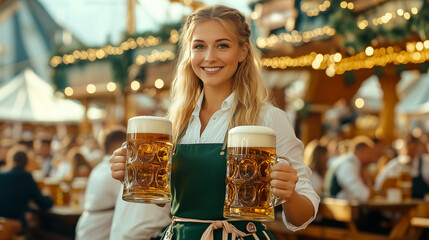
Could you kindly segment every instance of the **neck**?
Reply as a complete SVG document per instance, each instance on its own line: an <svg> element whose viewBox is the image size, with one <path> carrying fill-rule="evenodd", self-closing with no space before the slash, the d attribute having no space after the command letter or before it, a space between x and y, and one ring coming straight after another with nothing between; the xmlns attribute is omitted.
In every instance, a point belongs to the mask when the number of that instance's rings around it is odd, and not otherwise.
<svg viewBox="0 0 429 240"><path fill-rule="evenodd" d="M212 89L210 88L204 88L204 98L202 104L202 109L204 109L208 111L213 113L220 109L223 101L232 93L231 89L221 91Z"/></svg>

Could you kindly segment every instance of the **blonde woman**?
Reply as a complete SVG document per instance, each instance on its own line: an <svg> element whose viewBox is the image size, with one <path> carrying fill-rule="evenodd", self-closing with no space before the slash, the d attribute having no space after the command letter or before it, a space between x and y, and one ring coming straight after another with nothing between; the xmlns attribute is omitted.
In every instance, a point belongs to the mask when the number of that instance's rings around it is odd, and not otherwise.
<svg viewBox="0 0 429 240"><path fill-rule="evenodd" d="M269 104L267 89L260 78L258 62L250 43L250 30L244 16L237 10L223 6L213 6L199 9L188 17L181 30L180 43L180 51L176 76L172 86L172 103L168 115L173 124L173 136L176 146L176 152L173 158L173 170L171 182L172 194L171 211L174 220L170 229L164 238L182 239L195 239L206 238L222 239L222 235L228 233L252 239L273 239L272 235L260 222L234 221L226 221L223 217L223 206L225 195L226 156L221 154L224 148L225 135L231 127L243 125L258 125L270 127L277 133L277 153L290 159L293 166L283 163L276 164L273 168L271 184L275 195L287 201L282 205L284 211L283 218L287 227L293 231L303 228L311 222L317 211L319 198L309 182L310 171L302 162L302 143L296 138L291 124L285 112ZM121 180L124 176L126 149L117 149L110 159L113 178Z"/></svg>

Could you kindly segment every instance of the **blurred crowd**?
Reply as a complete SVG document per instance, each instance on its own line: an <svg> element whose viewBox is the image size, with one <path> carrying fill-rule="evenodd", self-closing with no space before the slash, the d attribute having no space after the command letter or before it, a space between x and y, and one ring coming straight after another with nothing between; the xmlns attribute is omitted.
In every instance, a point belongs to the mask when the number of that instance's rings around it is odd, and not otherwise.
<svg viewBox="0 0 429 240"><path fill-rule="evenodd" d="M163 208L150 209L140 204L133 204L120 201L121 184L110 176L109 156L125 141L126 131L124 127L116 126L100 132L96 138L92 135L68 135L61 139L54 134L48 134L44 131L24 131L18 138L2 134L0 140L0 208L0 216L20 221L23 235L28 228L37 227L38 223L33 209L47 209L53 206L65 206L82 210L82 214L76 227L76 239L108 239L111 228L123 237L131 232L121 233L117 228L128 218L115 213L115 207L128 214L141 214L160 218L155 221L161 226L156 226L157 233L149 233L153 236L159 233L170 220L169 212ZM341 134L329 134L305 144L303 160L312 171L311 183L319 196L352 200L365 201L375 199L397 202L418 199L429 200L429 135L420 132L419 136L414 134L398 139L391 146L378 139L360 135L348 140ZM142 230L136 234L143 234ZM379 217L374 220L380 221Z"/></svg>
<svg viewBox="0 0 429 240"><path fill-rule="evenodd" d="M331 197L343 199L365 201L372 199L384 199L390 201L403 201L411 199L429 199L429 138L427 134L422 133L407 136L395 140L391 146L378 139L365 136L357 136L352 139L346 139L340 134L333 136L327 135L306 144L304 150L304 162L312 171L311 182L316 191L323 197Z"/></svg>
<svg viewBox="0 0 429 240"><path fill-rule="evenodd" d="M0 201L0 217L19 220L21 224L21 234L25 235L28 228L35 227L39 224L35 210L46 209L56 206L67 206L79 210L84 208L85 192L89 177L96 167L105 157L106 134L109 130L100 132L97 139L92 134L80 135L69 135L60 139L57 135L42 131L24 131L18 136L11 136L5 128L0 137L0 193L3 197ZM126 132L123 128L118 130L123 135L113 141L119 142L113 148L118 148L125 139ZM116 194L112 197L115 202L119 186L115 190ZM110 171L106 169L107 174L110 178Z"/></svg>

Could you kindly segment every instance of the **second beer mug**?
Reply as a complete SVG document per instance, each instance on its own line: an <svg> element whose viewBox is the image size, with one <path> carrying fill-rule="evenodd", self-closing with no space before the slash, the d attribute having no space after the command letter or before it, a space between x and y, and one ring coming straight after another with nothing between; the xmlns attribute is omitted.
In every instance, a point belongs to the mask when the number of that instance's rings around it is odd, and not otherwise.
<svg viewBox="0 0 429 240"><path fill-rule="evenodd" d="M122 199L130 202L151 203L161 204L170 202L171 198L170 185L171 161L172 145L172 124L168 119L160 117L142 116L129 118L127 129L127 138L126 142L127 152L127 159L125 173L123 194Z"/></svg>
<svg viewBox="0 0 429 240"><path fill-rule="evenodd" d="M227 163L226 196L224 206L224 217L261 221L267 221L274 220L274 206L280 203L277 198L273 195L270 183L271 179L271 168L278 160L276 152L276 137L275 133L271 128L260 126L242 126L231 129L228 134Z"/></svg>

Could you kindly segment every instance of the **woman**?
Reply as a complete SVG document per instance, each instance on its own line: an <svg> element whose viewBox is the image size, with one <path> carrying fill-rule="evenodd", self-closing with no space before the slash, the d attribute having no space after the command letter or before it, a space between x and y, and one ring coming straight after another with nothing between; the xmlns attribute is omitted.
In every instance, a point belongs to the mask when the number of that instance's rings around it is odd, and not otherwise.
<svg viewBox="0 0 429 240"><path fill-rule="evenodd" d="M305 147L304 154L304 163L312 170L312 174L310 179L313 187L317 193L321 196L324 192L323 186L324 182L324 177L327 170L328 156L328 151L326 147L319 144L317 140L313 140Z"/></svg>
<svg viewBox="0 0 429 240"><path fill-rule="evenodd" d="M64 180L68 182L72 182L75 178L79 177L83 177L85 178L89 177L92 168L85 157L81 152L80 148L78 147L74 147L67 152L66 159L67 157L67 161L70 165L70 168L67 174L65 175Z"/></svg>
<svg viewBox="0 0 429 240"><path fill-rule="evenodd" d="M223 205L225 193L226 156L221 153L225 150L224 141L228 130L235 126L246 125L260 125L270 127L277 132L277 154L290 158L293 167L282 162L273 167L271 182L274 194L287 201L283 205L286 226L293 231L304 227L315 217L319 200L309 181L310 171L302 162L302 143L296 138L291 124L284 111L274 107L268 103L268 91L260 78L258 64L250 43L250 30L244 16L236 10L225 6L202 7L189 16L181 31L180 42L181 46L176 76L172 85L172 103L168 115L173 124L173 139L176 145L176 150L173 160L173 170L171 183L172 193L171 212L175 219L164 238L185 239L199 239L212 233L215 239L222 239L222 232L234 231L232 225L241 232L243 237L266 239L273 239L272 234L259 222L236 221L226 222L223 216ZM110 159L113 178L121 180L124 176L126 149L117 149ZM198 165L210 172L218 171L218 179L206 179L204 172L189 170ZM187 181L193 184L182 184ZM211 220L205 223L200 220Z"/></svg>

